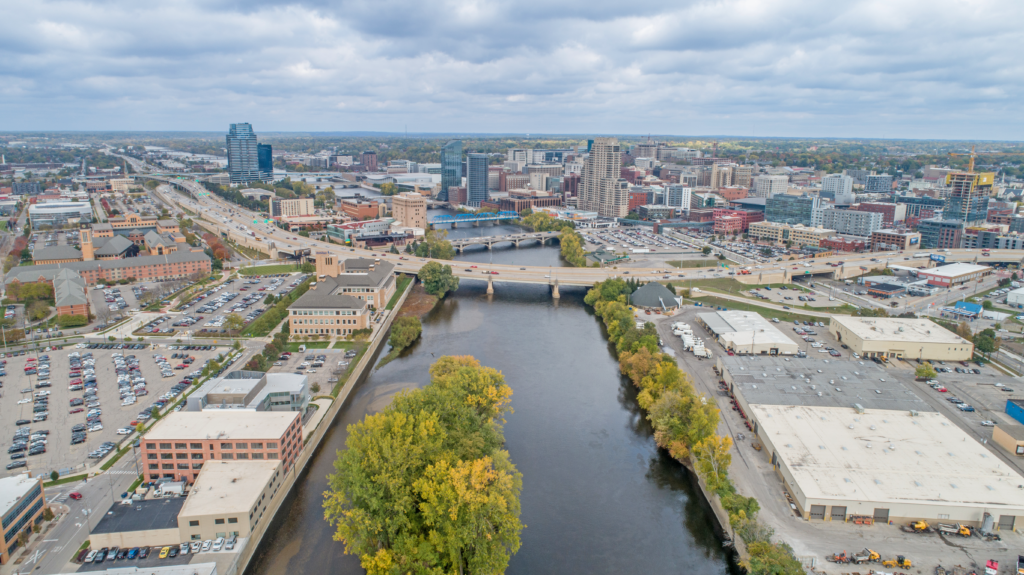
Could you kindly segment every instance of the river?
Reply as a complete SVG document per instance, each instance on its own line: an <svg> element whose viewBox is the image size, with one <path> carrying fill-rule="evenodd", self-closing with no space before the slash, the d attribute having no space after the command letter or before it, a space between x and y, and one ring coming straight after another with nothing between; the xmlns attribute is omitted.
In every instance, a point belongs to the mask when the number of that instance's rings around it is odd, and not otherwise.
<svg viewBox="0 0 1024 575"><path fill-rule="evenodd" d="M580 573L597 574L645 573L725 574L732 571L699 493L695 494L685 469L654 446L652 431L637 404L635 387L619 375L614 353L603 336L601 323L583 303L584 289L562 286L560 300L552 300L547 286L495 283L495 296L486 296L484 281L463 281L460 289L424 318L423 337L399 358L359 383L271 526L246 575L318 575L322 573L362 574L356 557L347 556L324 521L321 504L336 451L344 447L347 426L385 407L391 396L401 389L427 384L429 365L443 354L468 354L501 371L514 392L505 430L507 448L523 477L522 508L522 545L506 572L515 575ZM561 265L557 246L470 251L459 257L468 261ZM517 233L520 228L507 226L456 229L452 235L467 233Z"/></svg>

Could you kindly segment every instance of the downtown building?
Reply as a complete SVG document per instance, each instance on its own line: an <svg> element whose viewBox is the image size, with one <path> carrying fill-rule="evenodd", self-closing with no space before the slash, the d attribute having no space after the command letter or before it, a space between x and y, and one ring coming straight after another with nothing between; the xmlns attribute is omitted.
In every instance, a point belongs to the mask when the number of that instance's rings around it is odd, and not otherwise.
<svg viewBox="0 0 1024 575"><path fill-rule="evenodd" d="M867 237L871 236L873 232L883 227L883 214L874 212L842 210L830 208L822 211L822 227L835 230L838 234Z"/></svg>
<svg viewBox="0 0 1024 575"><path fill-rule="evenodd" d="M595 138L588 157L584 165L577 207L583 211L597 212L600 217L613 218L624 218L628 213L629 199L628 182L620 177L621 171L621 148L616 138Z"/></svg>
<svg viewBox="0 0 1024 575"><path fill-rule="evenodd" d="M822 187L819 197L832 200L835 205L848 205L853 203L855 199L853 191L853 178L842 174L830 174L823 177L821 181Z"/></svg>
<svg viewBox="0 0 1024 575"><path fill-rule="evenodd" d="M229 180L232 185L249 183L262 180L260 169L257 137L249 123L230 124L229 132L226 137L226 145L228 160L228 168Z"/></svg>
<svg viewBox="0 0 1024 575"><path fill-rule="evenodd" d="M968 226L982 224L986 222L988 214L988 206L995 175L995 173L953 172L946 176L946 182L950 189L943 212L943 219L956 220Z"/></svg>
<svg viewBox="0 0 1024 575"><path fill-rule="evenodd" d="M459 139L449 142L443 146L440 153L441 175L441 188L437 196L438 201L450 201L454 199L450 195L453 188L459 189L462 185L462 143Z"/></svg>

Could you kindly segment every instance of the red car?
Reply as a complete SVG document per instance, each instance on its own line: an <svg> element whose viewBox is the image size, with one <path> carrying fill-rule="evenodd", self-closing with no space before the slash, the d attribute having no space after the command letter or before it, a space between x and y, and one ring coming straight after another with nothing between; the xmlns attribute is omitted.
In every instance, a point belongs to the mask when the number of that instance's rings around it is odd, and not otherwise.
<svg viewBox="0 0 1024 575"><path fill-rule="evenodd" d="M78 492L71 492L68 496L69 498L74 500L78 500L82 499L82 495Z"/></svg>
<svg viewBox="0 0 1024 575"><path fill-rule="evenodd" d="M68 412L71 414L75 414L83 412L85 410L82 408L74 408L76 409L72 409Z"/></svg>
<svg viewBox="0 0 1024 575"><path fill-rule="evenodd" d="M72 379L71 381L70 379L69 385L80 385L83 383L81 379Z"/></svg>

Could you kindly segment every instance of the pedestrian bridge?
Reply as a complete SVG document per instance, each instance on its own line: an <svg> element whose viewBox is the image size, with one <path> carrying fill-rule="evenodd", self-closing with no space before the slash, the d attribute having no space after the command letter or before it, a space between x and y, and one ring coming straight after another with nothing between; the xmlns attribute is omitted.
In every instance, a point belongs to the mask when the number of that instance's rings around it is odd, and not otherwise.
<svg viewBox="0 0 1024 575"><path fill-rule="evenodd" d="M491 250L495 244L506 243L513 243L517 249L522 242L539 242L542 246L546 241L559 238L560 232L540 232L538 233L530 233L501 236L485 236L473 238L453 239L449 241L455 249L457 253L463 252L466 247L477 245L482 245Z"/></svg>
<svg viewBox="0 0 1024 575"><path fill-rule="evenodd" d="M518 212L513 211L503 211L499 212L492 212L470 213L447 215L439 215L428 223L433 226L437 225L450 224L455 227L462 223L496 222L508 220L514 220L519 218Z"/></svg>

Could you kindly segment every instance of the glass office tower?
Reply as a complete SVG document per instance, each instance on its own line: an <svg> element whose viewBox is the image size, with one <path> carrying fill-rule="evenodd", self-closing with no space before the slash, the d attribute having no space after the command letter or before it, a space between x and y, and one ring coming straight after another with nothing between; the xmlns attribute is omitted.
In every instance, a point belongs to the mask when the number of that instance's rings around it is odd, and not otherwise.
<svg viewBox="0 0 1024 575"><path fill-rule="evenodd" d="M449 201L449 189L452 187L460 187L462 184L462 141L456 140L447 143L441 150L441 189L436 199L442 201Z"/></svg>

